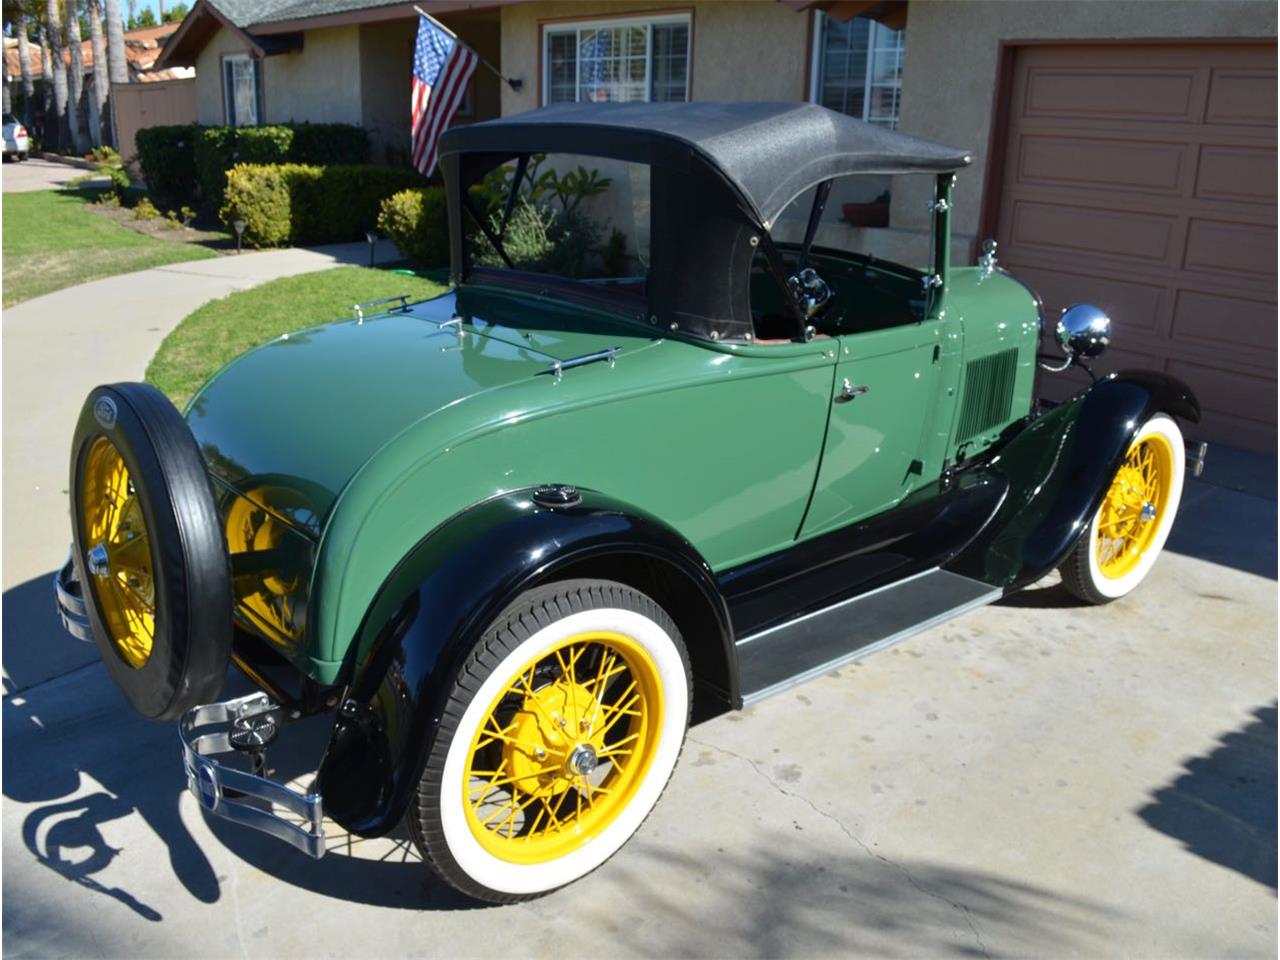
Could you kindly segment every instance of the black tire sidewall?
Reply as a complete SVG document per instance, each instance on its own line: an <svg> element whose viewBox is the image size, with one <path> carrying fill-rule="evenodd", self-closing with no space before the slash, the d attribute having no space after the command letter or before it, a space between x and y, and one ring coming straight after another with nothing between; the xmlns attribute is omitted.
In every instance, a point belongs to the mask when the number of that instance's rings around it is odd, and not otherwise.
<svg viewBox="0 0 1280 960"><path fill-rule="evenodd" d="M217 698L230 655L232 601L228 559L217 509L198 448L181 415L161 393L141 383L97 387L87 398L73 436L70 486L74 560L96 645L108 673L137 712L152 719L173 720L191 706ZM84 566L88 549L81 510L84 462L96 439L107 438L119 453L131 477L148 532L155 591L155 633L151 653L142 667L131 667L119 654L99 609L95 585ZM97 416L94 409L105 397L114 405L115 418Z"/></svg>

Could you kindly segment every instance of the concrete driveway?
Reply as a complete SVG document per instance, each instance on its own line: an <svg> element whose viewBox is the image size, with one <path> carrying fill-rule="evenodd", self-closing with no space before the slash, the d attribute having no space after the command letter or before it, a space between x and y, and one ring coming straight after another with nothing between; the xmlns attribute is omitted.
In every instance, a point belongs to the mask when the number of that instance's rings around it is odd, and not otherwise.
<svg viewBox="0 0 1280 960"><path fill-rule="evenodd" d="M67 186L70 181L89 172L85 169L67 164L52 162L33 157L24 162L7 162L0 166L0 189L4 192L25 192L50 189L59 189Z"/></svg>
<svg viewBox="0 0 1280 960"><path fill-rule="evenodd" d="M697 726L662 803L634 840L596 875L542 900L506 908L476 908L431 879L403 835L375 841L352 840L332 826L330 854L315 863L272 840L205 818L185 791L175 729L133 717L90 650L57 626L49 582L66 544L65 447L78 401L95 381L139 376L163 329L139 298L115 325L38 304L22 325L5 313L5 486L3 920L6 955L104 957L579 955L742 956L1274 956L1276 951L1276 625L1274 460L1213 450L1207 477L1189 485L1173 547L1137 594L1104 608L1080 609L1049 583L738 713ZM327 733L323 717L293 729L271 753L279 776L305 781ZM228 259L164 269L212 269Z"/></svg>

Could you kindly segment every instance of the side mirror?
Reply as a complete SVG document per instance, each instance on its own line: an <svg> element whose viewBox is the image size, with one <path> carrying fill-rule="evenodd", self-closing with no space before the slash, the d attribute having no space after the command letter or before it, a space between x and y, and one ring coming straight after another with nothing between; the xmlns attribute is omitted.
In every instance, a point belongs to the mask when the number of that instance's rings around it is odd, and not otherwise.
<svg viewBox="0 0 1280 960"><path fill-rule="evenodd" d="M1056 328L1056 338L1061 348L1073 359L1085 359L1099 356L1109 347L1111 339L1111 322L1107 314L1092 304L1076 304L1067 308L1059 319Z"/></svg>

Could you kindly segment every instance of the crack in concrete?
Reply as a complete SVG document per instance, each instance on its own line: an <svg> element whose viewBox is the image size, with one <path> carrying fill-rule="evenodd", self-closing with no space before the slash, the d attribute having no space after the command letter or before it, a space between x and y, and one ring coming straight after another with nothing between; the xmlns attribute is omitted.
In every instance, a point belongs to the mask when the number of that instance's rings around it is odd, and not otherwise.
<svg viewBox="0 0 1280 960"><path fill-rule="evenodd" d="M100 664L101 659L95 659L76 667L73 667L57 675L33 682L25 686L8 689L4 690L4 699L23 695L28 692L63 679L79 672Z"/></svg>
<svg viewBox="0 0 1280 960"><path fill-rule="evenodd" d="M922 885L906 867L876 852L858 836L837 816L816 806L810 799L783 786L759 762L721 746L689 736L688 741L732 757L748 765L780 793L804 804L816 814L832 823L867 855L899 871L912 887L924 895L948 905L961 914L981 954L989 960L991 956L986 947L972 913L968 906Z"/></svg>

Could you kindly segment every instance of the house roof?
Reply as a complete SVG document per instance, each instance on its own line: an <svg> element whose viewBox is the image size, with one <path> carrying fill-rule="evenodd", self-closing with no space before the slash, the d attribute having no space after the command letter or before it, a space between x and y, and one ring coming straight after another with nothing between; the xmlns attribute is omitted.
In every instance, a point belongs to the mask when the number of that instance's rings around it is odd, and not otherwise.
<svg viewBox="0 0 1280 960"><path fill-rule="evenodd" d="M141 80L168 79L166 76L143 76L152 70L166 39L180 28L175 22L128 31L124 34L126 60L135 78ZM17 39L6 37L4 41L4 69L6 77L16 80L21 76ZM42 78L44 69L43 49L33 41L29 44L32 79ZM92 72L94 64L91 40L84 40L81 44L81 54L86 73ZM63 49L64 63L70 64L70 49Z"/></svg>
<svg viewBox="0 0 1280 960"><path fill-rule="evenodd" d="M687 103L565 103L489 121L451 128L442 136L440 156L462 153L518 154L540 152L575 153L685 169L701 165L734 187L750 211L766 229L796 196L824 180L857 174L945 173L969 165L971 152L888 130L808 102L724 102L696 101Z"/></svg>

